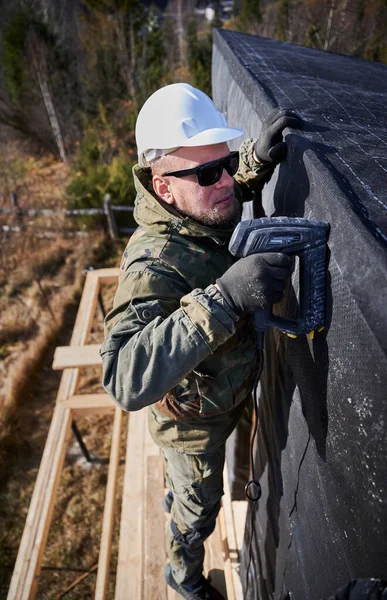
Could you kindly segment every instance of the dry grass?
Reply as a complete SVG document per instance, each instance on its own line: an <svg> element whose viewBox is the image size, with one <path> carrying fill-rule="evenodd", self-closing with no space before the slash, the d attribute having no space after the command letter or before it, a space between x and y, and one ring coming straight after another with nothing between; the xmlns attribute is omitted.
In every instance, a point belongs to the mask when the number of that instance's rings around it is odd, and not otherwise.
<svg viewBox="0 0 387 600"><path fill-rule="evenodd" d="M92 255L88 245L80 241L77 246L67 240L58 240L42 253L34 252L21 267L11 271L0 297L0 344L2 359L0 365L0 408L4 408L15 403L31 373L38 368L45 349L61 326L66 306L80 290L82 281L82 269L89 264ZM95 239L93 244L99 244L101 240Z"/></svg>
<svg viewBox="0 0 387 600"><path fill-rule="evenodd" d="M10 139L11 132L0 127L0 206L8 205L8 197L11 192L16 192L21 206L38 206L42 208L54 208L63 205L63 192L69 177L69 170L62 162L57 160L53 155L39 155L34 147L27 142L23 144L17 139Z"/></svg>

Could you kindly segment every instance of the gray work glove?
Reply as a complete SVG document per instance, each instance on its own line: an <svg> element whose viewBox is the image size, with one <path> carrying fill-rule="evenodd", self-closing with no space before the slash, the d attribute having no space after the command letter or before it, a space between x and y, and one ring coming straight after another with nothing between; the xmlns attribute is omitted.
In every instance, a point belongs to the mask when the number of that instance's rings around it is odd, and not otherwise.
<svg viewBox="0 0 387 600"><path fill-rule="evenodd" d="M264 119L259 137L254 147L254 152L257 159L261 162L266 163L271 163L274 167L285 158L287 151L287 146L283 139L283 130L287 127L299 129L303 128L303 121L292 109L275 109Z"/></svg>
<svg viewBox="0 0 387 600"><path fill-rule="evenodd" d="M222 277L216 280L217 287L226 301L237 315L254 312L265 308L281 300L286 283L286 279L290 277L294 263L294 259L282 253L267 253L263 254L253 254L240 259L227 270Z"/></svg>

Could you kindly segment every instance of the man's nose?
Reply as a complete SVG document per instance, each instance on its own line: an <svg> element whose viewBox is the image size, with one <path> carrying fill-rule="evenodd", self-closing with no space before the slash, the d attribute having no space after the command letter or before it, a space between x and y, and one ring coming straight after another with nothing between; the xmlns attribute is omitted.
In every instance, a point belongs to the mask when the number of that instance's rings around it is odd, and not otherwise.
<svg viewBox="0 0 387 600"><path fill-rule="evenodd" d="M234 178L230 175L228 173L225 168L223 168L222 175L220 179L215 185L220 188L225 187L230 187L234 182Z"/></svg>

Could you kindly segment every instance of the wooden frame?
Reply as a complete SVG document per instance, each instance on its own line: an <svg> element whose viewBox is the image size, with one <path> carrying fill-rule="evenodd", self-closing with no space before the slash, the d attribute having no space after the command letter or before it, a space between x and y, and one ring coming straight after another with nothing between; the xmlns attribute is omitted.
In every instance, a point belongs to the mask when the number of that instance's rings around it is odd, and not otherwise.
<svg viewBox="0 0 387 600"><path fill-rule="evenodd" d="M30 505L8 594L8 600L29 600L35 598L42 560L53 512L55 500L68 442L70 438L73 412L82 410L82 400L77 407L77 398L83 398L75 396L79 374L79 367L64 369L57 396L55 408ZM118 269L104 269L88 272L69 347L75 349L85 345L90 332L98 298L98 294L101 282L110 283L117 281ZM102 401L105 407L109 406L104 393L101 398L88 396L87 410L100 410Z"/></svg>
<svg viewBox="0 0 387 600"><path fill-rule="evenodd" d="M117 487L117 476L120 457L120 443L123 413L105 393L78 395L77 390L80 368L100 364L99 344L87 345L101 284L117 282L119 269L102 269L88 272L70 344L56 349L53 368L64 369L57 396L55 408L28 513L8 594L8 600L32 600L36 597L42 560L46 544L67 447L71 434L73 416L92 414L114 414L114 420L95 594L95 600L104 600L108 581ZM127 441L115 593L115 600L173 600L177 597L171 589L167 589L163 574L166 558L164 537L165 517L161 502L164 492L163 465L159 449L151 439L147 427L146 410L130 413ZM237 571L238 565L232 506L228 491L227 473L225 469L225 500L220 513L216 530L207 542L206 565L208 570L224 568L225 576L224 582L229 600L237 600L242 597Z"/></svg>

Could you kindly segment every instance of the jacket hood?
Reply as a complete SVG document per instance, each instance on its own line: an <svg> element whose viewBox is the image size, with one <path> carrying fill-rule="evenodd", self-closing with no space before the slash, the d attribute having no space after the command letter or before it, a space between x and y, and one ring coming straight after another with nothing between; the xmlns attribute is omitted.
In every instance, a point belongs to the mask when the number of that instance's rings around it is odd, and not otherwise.
<svg viewBox="0 0 387 600"><path fill-rule="evenodd" d="M232 235L234 228L224 229L217 229L205 226L188 217L184 217L176 210L173 207L162 202L158 199L153 189L151 174L150 168L142 168L138 165L133 166L133 174L135 186L137 194L135 199L134 218L139 225L161 233L167 233L171 231L175 231L182 235L194 237L209 237L214 239L217 243L222 245L226 243Z"/></svg>

